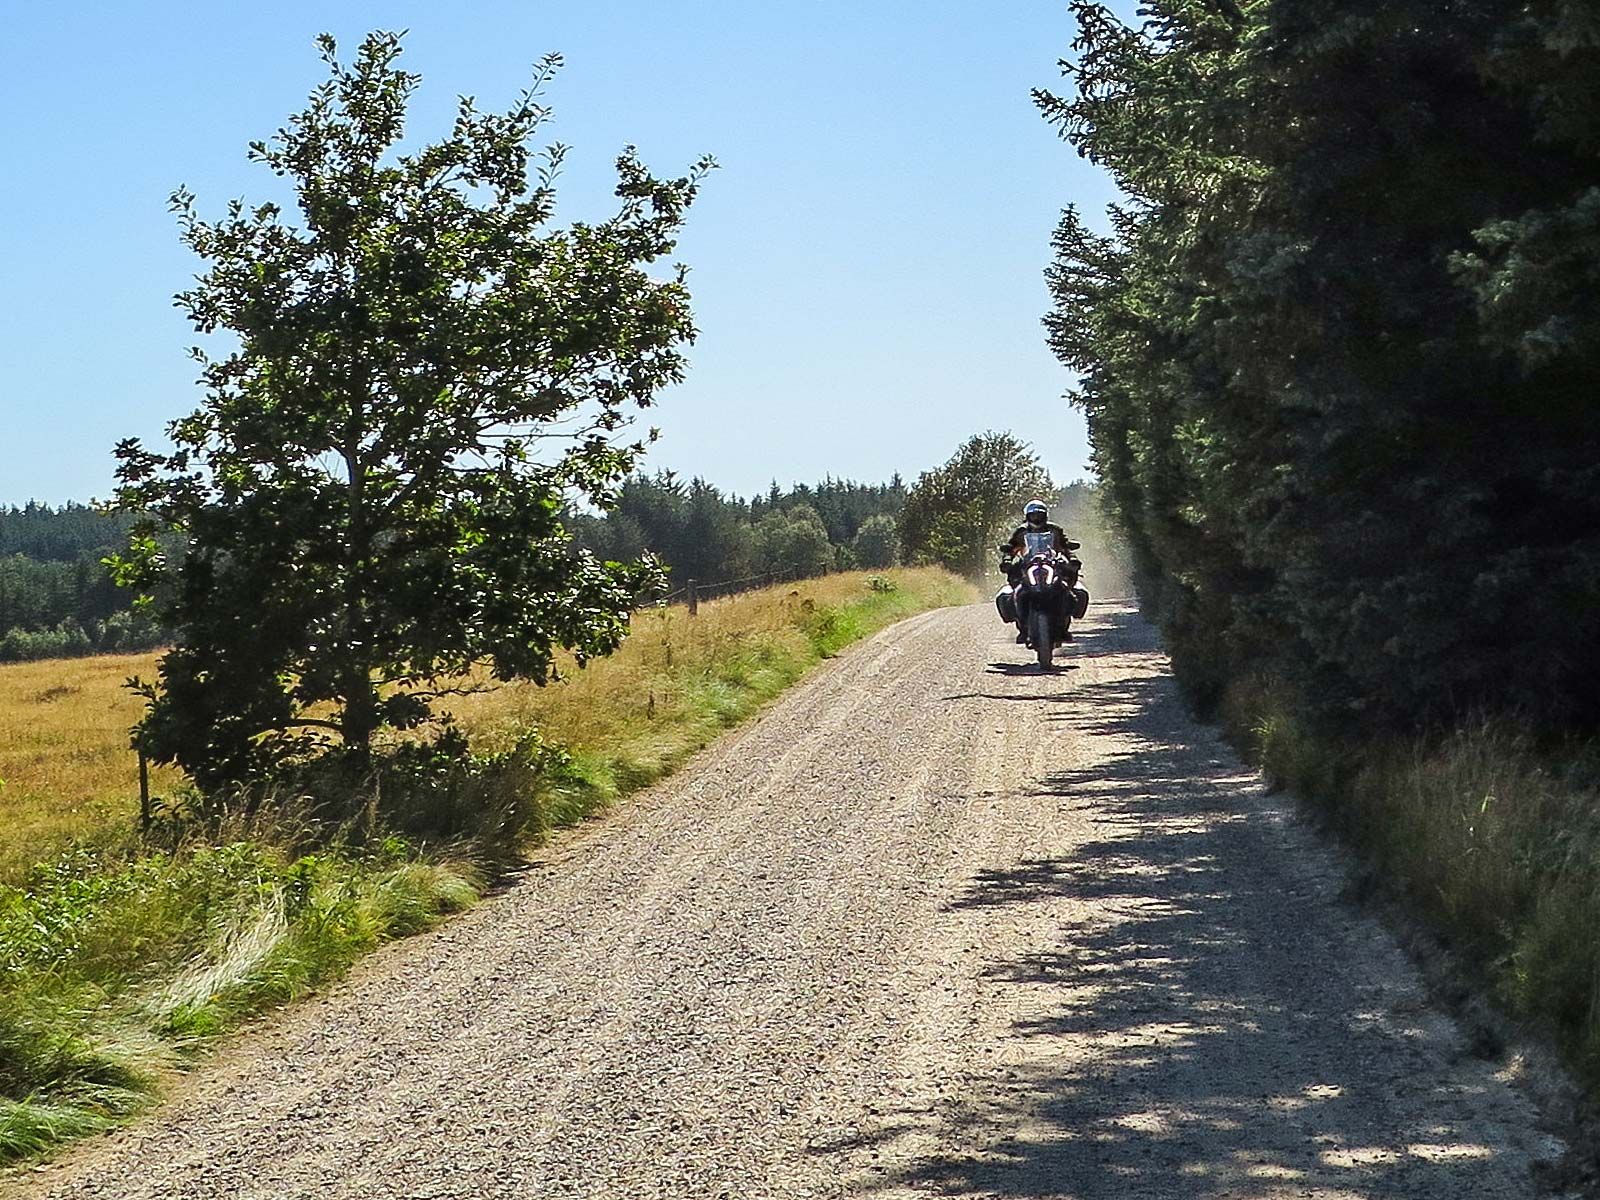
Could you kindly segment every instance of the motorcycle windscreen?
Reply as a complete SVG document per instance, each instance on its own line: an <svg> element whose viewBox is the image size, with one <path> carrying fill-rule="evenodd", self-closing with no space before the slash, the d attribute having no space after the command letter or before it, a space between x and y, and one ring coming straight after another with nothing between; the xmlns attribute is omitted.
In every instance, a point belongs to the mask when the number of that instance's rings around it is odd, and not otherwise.
<svg viewBox="0 0 1600 1200"><path fill-rule="evenodd" d="M1028 556L1048 554L1054 549L1054 533L1050 531L1036 532L1027 530L1023 535L1025 546L1025 551Z"/></svg>

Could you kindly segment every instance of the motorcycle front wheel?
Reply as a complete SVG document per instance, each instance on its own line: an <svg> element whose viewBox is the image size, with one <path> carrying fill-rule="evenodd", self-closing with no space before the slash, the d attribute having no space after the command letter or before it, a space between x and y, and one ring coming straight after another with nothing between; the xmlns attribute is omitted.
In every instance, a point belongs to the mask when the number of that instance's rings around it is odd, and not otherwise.
<svg viewBox="0 0 1600 1200"><path fill-rule="evenodd" d="M1036 651L1038 664L1043 669L1049 669L1053 655L1053 646L1051 624L1048 613L1037 607L1030 617L1032 642Z"/></svg>

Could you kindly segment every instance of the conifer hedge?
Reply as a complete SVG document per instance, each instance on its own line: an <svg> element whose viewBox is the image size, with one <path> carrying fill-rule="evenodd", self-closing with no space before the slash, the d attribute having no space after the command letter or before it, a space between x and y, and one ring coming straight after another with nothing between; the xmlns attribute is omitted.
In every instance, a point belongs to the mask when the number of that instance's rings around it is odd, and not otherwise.
<svg viewBox="0 0 1600 1200"><path fill-rule="evenodd" d="M1061 94L1038 93L1043 113L1082 154L1109 169L1128 197L1102 232L1069 208L1056 235L1047 331L1055 353L1075 371L1109 505L1129 538L1146 599L1163 626L1179 672L1201 704L1216 703L1231 683L1263 671L1294 690L1306 712L1342 729L1435 727L1468 712L1511 711L1549 728L1592 728L1600 717L1600 148L1600 22L1591 5L1552 0L1402 0L1370 6L1331 0L1156 0L1131 27L1101 4L1074 4L1080 27Z"/></svg>

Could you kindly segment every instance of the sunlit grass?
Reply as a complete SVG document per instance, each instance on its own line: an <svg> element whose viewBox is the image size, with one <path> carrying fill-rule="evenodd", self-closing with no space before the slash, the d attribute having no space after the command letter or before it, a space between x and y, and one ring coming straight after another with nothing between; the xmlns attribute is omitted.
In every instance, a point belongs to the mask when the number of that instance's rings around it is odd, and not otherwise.
<svg viewBox="0 0 1600 1200"><path fill-rule="evenodd" d="M950 590L949 603L966 596L951 587L943 572L906 570L881 573L896 589L891 592L871 592L862 573L850 573L767 588L701 604L695 617L682 605L647 609L635 614L629 639L616 654L582 668L564 662L561 682L545 687L516 683L487 694L457 699L452 706L464 723L487 735L535 722L554 740L575 748L594 748L633 736L675 711L695 682L762 648L770 655L785 650L804 656L809 640L805 624L808 613L870 605L876 596L892 597L894 610L919 611L937 590Z"/></svg>
<svg viewBox="0 0 1600 1200"><path fill-rule="evenodd" d="M396 839L356 852L336 849L298 856L270 825L261 825L253 842L186 846L173 854L100 861L81 851L31 875L27 889L0 888L0 1163L45 1152L54 1145L110 1126L142 1108L201 1045L264 1007L297 998L345 971L356 959L384 941L417 931L477 898L482 882L470 865L416 860L413 849Z"/></svg>
<svg viewBox="0 0 1600 1200"><path fill-rule="evenodd" d="M587 789L573 801L584 809L665 775L684 759L787 687L825 656L904 617L939 606L969 602L975 596L970 586L939 569L903 569L876 574L850 573L769 588L703 604L692 618L681 605L636 613L632 635L617 654L582 669L568 666L561 682L542 688L522 683L453 702L454 713L485 749L500 748L531 727L572 752ZM557 812L553 824L571 815Z"/></svg>
<svg viewBox="0 0 1600 1200"><path fill-rule="evenodd" d="M131 675L153 676L156 653L50 660L0 665L0 818L0 883L15 882L29 865L75 840L107 841L124 837L132 828L138 812L138 761L129 746L129 729L139 717L143 702L121 685ZM152 784L165 788L179 781L176 771L156 770Z"/></svg>

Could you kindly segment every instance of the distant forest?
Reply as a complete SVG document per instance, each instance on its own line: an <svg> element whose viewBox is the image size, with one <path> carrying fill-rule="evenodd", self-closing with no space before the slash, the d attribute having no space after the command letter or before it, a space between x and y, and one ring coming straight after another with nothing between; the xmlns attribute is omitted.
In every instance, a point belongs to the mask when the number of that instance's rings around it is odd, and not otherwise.
<svg viewBox="0 0 1600 1200"><path fill-rule="evenodd" d="M701 479L683 480L665 471L626 480L613 510L605 515L570 512L565 520L577 543L603 559L631 561L651 551L666 565L674 589L693 578L709 590L756 576L809 577L843 569L890 567L902 560L896 525L907 491L898 476L883 485L828 479L816 485L799 484L785 492L775 482L767 494L747 500L725 493ZM163 643L164 631L131 611L131 594L116 586L101 559L124 547L132 518L73 503L60 508L32 502L22 507L0 508L0 663L144 649Z"/></svg>
<svg viewBox="0 0 1600 1200"><path fill-rule="evenodd" d="M664 562L675 588L692 579L706 586L770 573L803 578L835 570L886 568L901 562L901 547L896 525L908 491L898 475L881 485L828 478L815 485L800 484L785 492L774 482L767 493L749 500L725 493L701 478L685 481L669 470L651 475L637 475L624 483L615 507L603 516L572 514L567 524L579 542L603 559L629 562L648 550Z"/></svg>
<svg viewBox="0 0 1600 1200"><path fill-rule="evenodd" d="M146 649L161 642L161 631L131 611L131 596L115 585L101 559L125 545L131 518L72 503L59 508L31 502L23 507L0 508L0 662Z"/></svg>
<svg viewBox="0 0 1600 1200"><path fill-rule="evenodd" d="M931 558L902 541L901 519L910 487L898 476L877 484L831 478L782 490L775 482L766 493L747 499L722 491L705 480L663 472L633 476L622 485L615 507L605 514L570 512L565 520L578 545L605 559L630 562L649 550L665 564L674 590L693 580L708 594L771 576L803 578L840 570L881 569ZM164 631L131 610L131 595L115 585L101 560L125 546L132 518L73 503L60 507L31 502L21 507L0 507L0 663L147 649L165 641ZM1060 521L1083 538L1092 574L1099 565L1102 581L1122 573L1116 550L1102 540L1093 487L1078 482L1047 494Z"/></svg>
<svg viewBox="0 0 1600 1200"><path fill-rule="evenodd" d="M601 557L626 562L649 550L666 564L673 589L693 580L702 588L774 574L795 579L839 570L876 569L936 562L960 573L973 574L973 563L951 559L906 526L906 500L937 473L929 472L909 488L898 474L882 485L828 478L815 485L800 484L785 492L775 482L766 494L748 500L722 492L704 479L682 480L670 471L628 479L613 510L602 516L570 515L567 522L580 543ZM1122 548L1106 530L1095 487L1083 481L1054 488L1041 468L1038 495L1050 504L1053 517L1082 541L1091 576L1111 595L1126 587ZM989 561L989 541L1021 519L1021 501L1016 501L1015 512L993 531L984 531L979 561Z"/></svg>
<svg viewBox="0 0 1600 1200"><path fill-rule="evenodd" d="M808 577L844 569L890 567L902 561L896 524L908 490L898 476L881 485L830 479L782 490L775 482L766 494L747 500L721 491L703 479L682 480L669 470L630 478L622 486L615 509L603 515L570 512L565 520L577 543L603 559L631 561L650 551L666 565L674 589L694 578L708 589L757 576ZM0 662L144 649L161 644L164 632L131 611L131 595L115 585L101 560L125 546L131 518L72 503L60 508L32 502L22 507L0 508Z"/></svg>

